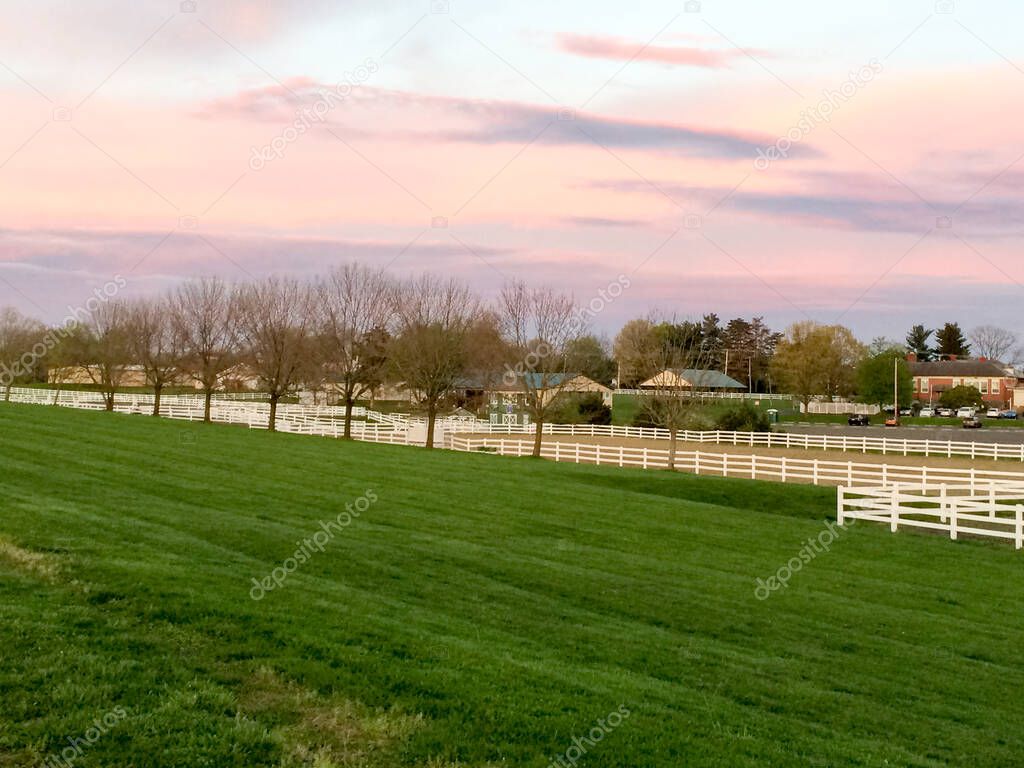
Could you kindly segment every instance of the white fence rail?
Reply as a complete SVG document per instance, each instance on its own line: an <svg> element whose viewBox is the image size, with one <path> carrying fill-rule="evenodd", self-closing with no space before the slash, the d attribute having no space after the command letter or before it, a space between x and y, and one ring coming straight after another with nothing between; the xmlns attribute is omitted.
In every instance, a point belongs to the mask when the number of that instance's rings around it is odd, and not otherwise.
<svg viewBox="0 0 1024 768"><path fill-rule="evenodd" d="M773 432L679 431L678 438L682 442L753 447L822 450L908 456L912 455L1024 461L1024 444L993 443L844 435L816 435ZM669 440L668 429L607 425L573 424L544 424L544 434L660 440ZM438 418L438 429L450 432L496 435L534 434L535 425L492 424L483 420ZM344 407L280 404L278 408L279 419L307 424L344 417ZM231 412L231 423L249 423L256 428L261 418L265 426L270 406L265 402L222 400L213 401L214 409L235 407L248 409L245 414ZM404 414L387 414L357 406L353 411L354 417L397 429L408 429L426 424L425 419ZM98 392L60 391L58 404L90 408L102 408L102 397ZM46 404L54 402L55 390L13 388L12 401ZM118 394L115 399L117 410L134 407L141 411L152 407L153 395L133 394ZM167 395L162 398L162 409L183 405L202 407L202 395Z"/></svg>
<svg viewBox="0 0 1024 768"><path fill-rule="evenodd" d="M802 402L799 406L800 413L819 414L842 415L852 414L871 415L876 415L881 412L878 405L849 402L825 402L813 401L808 404L806 410Z"/></svg>
<svg viewBox="0 0 1024 768"><path fill-rule="evenodd" d="M1024 444L989 443L842 435L817 435L774 432L691 431L680 430L677 435L679 441L753 447L813 449L909 456L914 455L952 457L968 457L974 459L1006 459L1024 462ZM580 424L545 424L543 430L545 434L668 440L668 430L658 428ZM452 427L455 431L488 434L533 434L536 425L496 425L481 421L474 423L455 423Z"/></svg>
<svg viewBox="0 0 1024 768"><path fill-rule="evenodd" d="M801 482L819 485L843 485L849 488L860 486L875 487L896 484L926 488L933 484L946 482L976 490L997 483L1024 484L1024 474L989 470L832 461L751 454L735 454L695 451L675 451L675 469L696 474L786 482ZM558 461L650 469L668 467L668 449L639 446L609 446L593 444L550 442L542 445L541 456ZM533 441L505 438L460 436L455 434L448 436L446 446L455 450L488 452L509 456L529 456L532 451Z"/></svg>
<svg viewBox="0 0 1024 768"><path fill-rule="evenodd" d="M1024 482L1005 482L929 485L924 487L897 483L886 486L867 488L839 487L837 501L837 522L841 525L852 520L865 520L886 524L896 533L900 526L942 531L955 541L960 534L1013 540L1017 549L1024 547Z"/></svg>
<svg viewBox="0 0 1024 768"><path fill-rule="evenodd" d="M964 469L813 459L718 452L677 450L675 468L689 472L751 479L862 487L918 486L923 494L937 483L948 483L974 491L993 483L1024 483L1024 474L975 468ZM434 443L453 450L494 452L502 455L525 456L532 452L531 429L439 418ZM558 461L645 468L667 468L669 451L665 447L614 445L545 441L541 456ZM356 407L351 432L356 439L395 444L424 445L426 435L423 421ZM281 404L278 409L278 431L327 437L342 437L344 407ZM771 435L765 433L681 432L682 441L750 446L777 445L771 438L799 438L801 447L818 447L825 436ZM210 406L213 421L266 429L270 406L264 402L215 400ZM545 432L557 434L608 435L634 437L668 437L664 430L588 425L545 425ZM162 398L161 415L170 418L198 421L204 417L203 397L174 395ZM104 402L97 392L61 392L60 406L103 410ZM114 410L124 413L150 413L152 406L152 395L117 395ZM11 393L14 401L53 404L54 391L18 388ZM494 434L472 434L485 430Z"/></svg>

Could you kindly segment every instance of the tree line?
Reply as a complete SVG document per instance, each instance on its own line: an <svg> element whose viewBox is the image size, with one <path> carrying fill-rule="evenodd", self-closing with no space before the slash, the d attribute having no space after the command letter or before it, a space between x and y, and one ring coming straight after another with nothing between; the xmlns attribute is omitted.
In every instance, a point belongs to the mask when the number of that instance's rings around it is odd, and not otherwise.
<svg viewBox="0 0 1024 768"><path fill-rule="evenodd" d="M826 325L807 320L791 325L777 345L771 368L780 386L806 406L814 396L847 397L855 395L863 402L880 404L891 402L897 389L900 403L909 403L912 399L913 380L906 358L912 352L920 362L967 358L973 354L992 360L1010 363L1024 358L1017 333L991 325L980 326L965 334L958 322L948 322L938 329L929 329L922 325L912 326L903 343L880 337L866 345L860 342L849 329L839 325Z"/></svg>
<svg viewBox="0 0 1024 768"><path fill-rule="evenodd" d="M7 400L14 382L40 380L47 370L72 368L82 372L100 391L109 410L132 367L140 367L155 395L153 413L159 415L162 392L188 381L204 394L204 418L209 421L212 396L243 368L258 380L270 403L269 428L274 429L280 399L300 388L334 392L345 409L344 436L351 437L353 406L387 382L400 382L410 390L428 417L428 445L432 445L437 414L470 382L483 390L500 382L516 387L534 424L549 422L568 373L580 373L601 383L628 388L648 382L641 406L645 421L675 431L684 427L691 415L694 400L677 396L690 385L658 373L686 368L721 371L754 392L787 392L806 404L815 396L860 396L870 403L892 392L892 360L913 351L920 360L969 355L972 349L989 358L1003 358L1018 345L1015 333L987 325L965 334L956 322L935 330L915 325L902 344L881 338L863 345L847 327L805 321L792 324L783 334L770 329L761 317L723 321L713 312L696 321L646 317L627 321L612 343L588 331L590 315L567 294L514 281L504 286L495 302L483 302L463 282L430 274L399 280L380 270L350 262L308 281L275 277L233 284L214 278L189 280L159 296L131 299L105 296L79 318L52 329L11 309L0 310L0 378ZM540 452L541 429L536 430L534 453Z"/></svg>
<svg viewBox="0 0 1024 768"><path fill-rule="evenodd" d="M460 280L425 274L401 281L382 271L352 262L308 281L280 277L230 284L217 278L192 279L159 296L129 299L114 297L98 303L85 316L58 328L49 328L10 309L0 311L0 378L8 400L13 383L43 379L48 369L80 370L101 393L107 410L113 410L115 397L131 370L141 368L154 394L153 414L159 416L163 391L189 381L204 395L204 420L210 421L212 396L242 370L256 378L269 401L268 429L275 429L279 402L295 390L333 391L344 408L344 436L351 437L353 405L386 382L398 382L411 391L428 418L427 446L432 447L437 415L460 389L484 389L503 381L518 388L532 420L540 426L550 417L558 391L568 382L567 373L595 373L600 379L610 371L606 342L586 332L590 316L570 295L513 281L504 286L495 302L485 303ZM540 429L534 451L540 454Z"/></svg>

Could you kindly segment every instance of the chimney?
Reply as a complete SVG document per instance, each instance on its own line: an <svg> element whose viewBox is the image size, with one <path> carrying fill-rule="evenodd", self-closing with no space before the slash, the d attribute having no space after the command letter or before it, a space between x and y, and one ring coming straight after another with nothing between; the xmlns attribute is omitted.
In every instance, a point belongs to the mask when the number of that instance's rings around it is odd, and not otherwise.
<svg viewBox="0 0 1024 768"><path fill-rule="evenodd" d="M907 362L916 363L917 361L917 354L914 352L908 352L906 356Z"/></svg>
<svg viewBox="0 0 1024 768"><path fill-rule="evenodd" d="M988 362L988 358L984 356L982 356L978 358L979 362L983 363Z"/></svg>

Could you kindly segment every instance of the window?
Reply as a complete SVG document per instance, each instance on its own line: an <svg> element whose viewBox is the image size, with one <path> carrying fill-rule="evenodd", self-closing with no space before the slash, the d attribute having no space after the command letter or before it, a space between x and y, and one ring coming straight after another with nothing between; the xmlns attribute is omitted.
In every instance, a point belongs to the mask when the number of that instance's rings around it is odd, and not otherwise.
<svg viewBox="0 0 1024 768"><path fill-rule="evenodd" d="M987 395L989 392L989 380L983 379L978 382L978 387L982 395Z"/></svg>
<svg viewBox="0 0 1024 768"><path fill-rule="evenodd" d="M920 378L920 393L929 393L929 378Z"/></svg>

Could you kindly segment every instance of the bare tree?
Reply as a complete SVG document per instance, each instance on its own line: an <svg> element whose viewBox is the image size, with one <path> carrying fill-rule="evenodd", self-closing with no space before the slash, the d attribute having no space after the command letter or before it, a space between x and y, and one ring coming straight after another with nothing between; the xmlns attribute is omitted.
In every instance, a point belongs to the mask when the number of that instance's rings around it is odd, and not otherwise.
<svg viewBox="0 0 1024 768"><path fill-rule="evenodd" d="M129 324L129 307L123 300L112 300L98 305L67 340L66 353L70 359L102 393L106 410L113 411L115 394L121 386L132 359L132 348Z"/></svg>
<svg viewBox="0 0 1024 768"><path fill-rule="evenodd" d="M160 416L161 396L164 388L180 377L184 346L180 324L175 322L170 301L166 297L135 300L129 307L128 320L131 347L135 361L143 367L147 382L154 390L153 416Z"/></svg>
<svg viewBox="0 0 1024 768"><path fill-rule="evenodd" d="M352 410L355 402L380 382L386 360L387 329L393 310L393 282L384 272L353 263L337 267L317 285L317 330L320 354L325 374L337 388L345 409L344 437L351 438Z"/></svg>
<svg viewBox="0 0 1024 768"><path fill-rule="evenodd" d="M269 431L275 431L278 405L282 397L290 393L310 369L312 357L311 330L313 323L312 292L308 286L294 279L272 277L255 283L245 284L237 289L233 299L242 355L269 394L270 407L268 425Z"/></svg>
<svg viewBox="0 0 1024 768"><path fill-rule="evenodd" d="M979 356L994 360L1001 361L1018 346L1019 338L1017 334L1007 329L991 325L982 325L971 330L969 337L975 351Z"/></svg>
<svg viewBox="0 0 1024 768"><path fill-rule="evenodd" d="M38 360L33 354L33 347L42 339L45 329L42 324L23 315L13 308L5 307L0 310L0 382L4 387L4 401L10 401L11 390L15 381L27 378L35 371Z"/></svg>
<svg viewBox="0 0 1024 768"><path fill-rule="evenodd" d="M439 409L466 371L469 359L468 338L479 313L479 302L465 285L454 279L443 280L427 273L404 284L394 294L394 307L397 320L396 337L391 341L389 354L394 372L415 395L426 410L428 416L426 447L433 448L436 417Z"/></svg>
<svg viewBox="0 0 1024 768"><path fill-rule="evenodd" d="M631 387L648 378L656 372L647 368L651 363L652 357L656 357L656 347L653 322L649 319L635 319L629 321L622 327L613 344L613 356L617 365L616 384L618 388L624 388L627 384Z"/></svg>
<svg viewBox="0 0 1024 768"><path fill-rule="evenodd" d="M558 397L574 373L579 373L569 355L571 344L580 336L583 329L582 316L571 296L559 293L549 288L529 288L523 281L513 281L503 287L499 300L499 312L511 357L507 374L508 384L517 384L523 393L525 407L535 427L533 456L540 457L544 425Z"/></svg>
<svg viewBox="0 0 1024 768"><path fill-rule="evenodd" d="M667 469L673 470L675 466L678 432L691 426L701 402L693 394L713 386L713 374L709 369L713 353L689 344L681 345L670 336L655 333L655 325L652 321L648 326L649 338L641 339L636 348L644 353L638 359L643 370L654 371L638 399L640 414L649 422L669 432Z"/></svg>
<svg viewBox="0 0 1024 768"><path fill-rule="evenodd" d="M205 396L204 421L210 422L212 393L220 386L224 374L238 359L233 314L234 305L230 288L218 278L205 278L187 282L180 286L171 298L172 314L175 332L179 334L183 344L182 369L199 383Z"/></svg>

